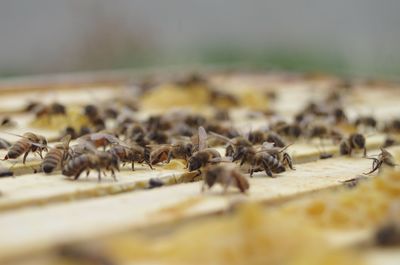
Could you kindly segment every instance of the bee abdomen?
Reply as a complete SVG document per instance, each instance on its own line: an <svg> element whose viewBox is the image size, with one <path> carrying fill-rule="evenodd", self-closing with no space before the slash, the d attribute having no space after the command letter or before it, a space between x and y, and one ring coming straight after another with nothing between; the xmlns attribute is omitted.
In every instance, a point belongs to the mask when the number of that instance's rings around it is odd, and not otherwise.
<svg viewBox="0 0 400 265"><path fill-rule="evenodd" d="M12 145L7 153L5 160L6 159L13 159L17 158L28 150L29 150L30 146L31 146L30 143L22 141L19 141Z"/></svg>
<svg viewBox="0 0 400 265"><path fill-rule="evenodd" d="M62 174L66 176L73 176L83 171L88 165L88 159L86 155L83 155L76 157L69 161L65 166L62 171Z"/></svg>
<svg viewBox="0 0 400 265"><path fill-rule="evenodd" d="M57 150L51 150L45 157L42 164L42 170L46 173L51 173L58 165L61 162L62 158L63 155L61 151L56 149Z"/></svg>
<svg viewBox="0 0 400 265"><path fill-rule="evenodd" d="M275 169L279 168L281 165L280 161L274 157L270 155L268 155L266 160L267 164L272 170Z"/></svg>

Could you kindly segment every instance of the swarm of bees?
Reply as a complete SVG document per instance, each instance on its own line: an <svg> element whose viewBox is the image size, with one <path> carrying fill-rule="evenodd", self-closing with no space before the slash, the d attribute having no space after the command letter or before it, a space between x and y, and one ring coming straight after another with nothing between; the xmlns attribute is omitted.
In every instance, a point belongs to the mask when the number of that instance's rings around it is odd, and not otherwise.
<svg viewBox="0 0 400 265"><path fill-rule="evenodd" d="M202 177L204 181L203 189L212 187L216 183L220 183L225 191L230 186L236 187L241 192L246 192L249 188L249 183L245 175L253 176L254 172L263 172L270 177L274 177L283 172L294 169L292 159L287 151L294 142L301 141L307 142L319 140L320 146L327 142L338 146L340 155L354 156L360 150L365 158L367 154L366 143L368 136L364 135L365 130L385 132L388 137L387 146L396 144L391 135L400 132L400 122L396 118L381 125L372 115L361 115L352 121L346 114L342 88L337 87L326 98L308 103L289 120L282 119L273 112L259 112L256 116L265 119L265 126L245 132L234 126L232 115L229 109L214 108L214 113L206 115L179 110L175 110L143 118L135 114L140 109L136 99L125 97L108 104L90 104L82 106L81 113L89 122L78 129L70 126L63 129L57 144L51 146L43 136L29 132L22 135L14 144L0 138L0 148L8 150L3 160L16 159L23 155L23 164L30 153L38 154L43 160L41 167L42 171L48 174L59 170L66 176L77 180L84 171L88 174L92 170L97 172L99 181L108 171L116 181L115 172L120 170L120 165L130 164L131 170L135 170L135 164L142 164L150 170L154 169L175 159L183 160L187 171ZM207 78L200 75L194 75L182 80L175 81L178 85L185 86L201 83L211 91L210 104L221 98L235 106L239 104L239 100L227 92L222 92L208 82ZM33 111L36 117L51 117L55 115L68 115L65 106L57 102L51 104L31 103L26 107L26 111ZM366 174L374 173L383 165L394 167L395 163L390 153L383 148L381 154L373 160L372 170ZM137 95L142 95L153 88L146 85ZM329 159L334 155L322 152L320 159ZM351 127L351 131L342 130ZM71 145L71 140L77 143ZM220 146L224 146L222 153ZM43 152L47 152L43 159Z"/></svg>

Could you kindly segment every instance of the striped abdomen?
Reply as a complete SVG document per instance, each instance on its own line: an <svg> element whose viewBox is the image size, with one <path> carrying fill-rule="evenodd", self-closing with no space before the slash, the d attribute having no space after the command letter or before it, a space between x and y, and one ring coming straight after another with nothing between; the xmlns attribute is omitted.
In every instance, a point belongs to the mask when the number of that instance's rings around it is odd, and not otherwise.
<svg viewBox="0 0 400 265"><path fill-rule="evenodd" d="M12 145L8 151L4 159L5 160L9 159L13 159L17 158L26 152L31 148L31 146L30 142L25 139L21 139Z"/></svg>
<svg viewBox="0 0 400 265"><path fill-rule="evenodd" d="M62 171L62 174L66 176L79 176L80 173L86 169L88 169L90 164L90 161L88 155L84 154L76 157L75 157L68 161L68 162L64 167Z"/></svg>
<svg viewBox="0 0 400 265"><path fill-rule="evenodd" d="M57 168L57 167L61 162L63 158L64 154L64 151L60 149L50 149L50 150L46 155L42 163L42 170L46 173L50 173Z"/></svg>

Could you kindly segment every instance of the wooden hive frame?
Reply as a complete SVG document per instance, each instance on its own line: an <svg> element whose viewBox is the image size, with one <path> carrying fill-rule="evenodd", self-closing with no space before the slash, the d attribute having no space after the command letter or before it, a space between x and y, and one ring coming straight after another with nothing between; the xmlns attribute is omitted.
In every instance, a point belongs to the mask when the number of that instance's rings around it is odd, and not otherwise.
<svg viewBox="0 0 400 265"><path fill-rule="evenodd" d="M59 245L82 241L95 240L140 228L149 229L154 226L165 225L217 214L225 211L238 201L253 201L268 204L280 204L311 193L341 186L342 182L353 178L370 168L371 161L359 157L351 158L338 156L339 151L338 146L326 145L323 150L336 156L330 160L319 160L320 151L316 144L309 143L292 145L290 152L296 164L296 170L284 172L277 178L265 178L263 173L258 173L250 180L251 188L247 195L232 193L225 195L215 192L201 194L199 182L187 183L183 168L169 169L159 167L152 172L140 167L135 172L125 169L118 176L118 182L106 180L100 183L91 178L77 181L70 181L58 173L47 176L42 173L32 173L40 167L40 161L33 159L26 165L4 161L1 166L13 169L15 177L0 179L0 190L2 194L0 198L0 261L18 264L30 257L38 257L38 263L43 256L49 255ZM107 97L119 89L131 77L129 73L111 74L106 79L103 72L99 78L90 76L89 81L84 80L79 83L66 84L69 77L56 85L50 83L27 86L18 83L19 89L5 89L11 87L10 83L1 84L0 98L7 99L9 104L26 101L38 94L48 94L49 89L57 89L50 94L49 99L67 98L71 93L71 87L78 88L81 94L88 93L82 104L88 101L94 88L103 87L95 93L97 97ZM400 107L394 103L400 99L400 93L395 88L382 88L378 100L372 96L377 92L369 88L365 88L368 92L365 98L358 98L358 105L348 105L347 112L355 117L365 103L374 109L376 118L387 118L388 113L396 114L400 112ZM290 89L283 92L282 100L277 108L287 111L288 116L293 115L293 106L286 108L296 96L304 98L303 93L325 93L296 84ZM367 139L367 147L373 154L384 143L385 135L375 134ZM27 122L7 132L21 134L26 131L37 131L49 137L58 138L54 132L30 128ZM19 103L13 108L1 109L0 114L20 117L26 114L19 114L23 106ZM159 189L149 189L148 180L158 178L169 184ZM389 150L395 153L400 152L399 147L394 147Z"/></svg>

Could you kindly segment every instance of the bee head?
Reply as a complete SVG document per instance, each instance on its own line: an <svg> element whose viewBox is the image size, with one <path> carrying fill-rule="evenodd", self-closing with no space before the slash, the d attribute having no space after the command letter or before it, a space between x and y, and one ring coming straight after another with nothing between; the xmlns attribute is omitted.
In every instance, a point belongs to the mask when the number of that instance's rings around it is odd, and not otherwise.
<svg viewBox="0 0 400 265"><path fill-rule="evenodd" d="M188 158L189 157L192 155L193 151L193 146L190 142L189 144L186 144L185 147L185 154Z"/></svg>
<svg viewBox="0 0 400 265"><path fill-rule="evenodd" d="M245 147L239 147L235 153L234 153L232 161L233 162L237 161L243 158L245 155L247 151L247 148Z"/></svg>
<svg viewBox="0 0 400 265"><path fill-rule="evenodd" d="M197 157L193 156L191 158L190 156L188 163L188 167L189 171L193 171L199 169L201 167L201 163L200 161Z"/></svg>

